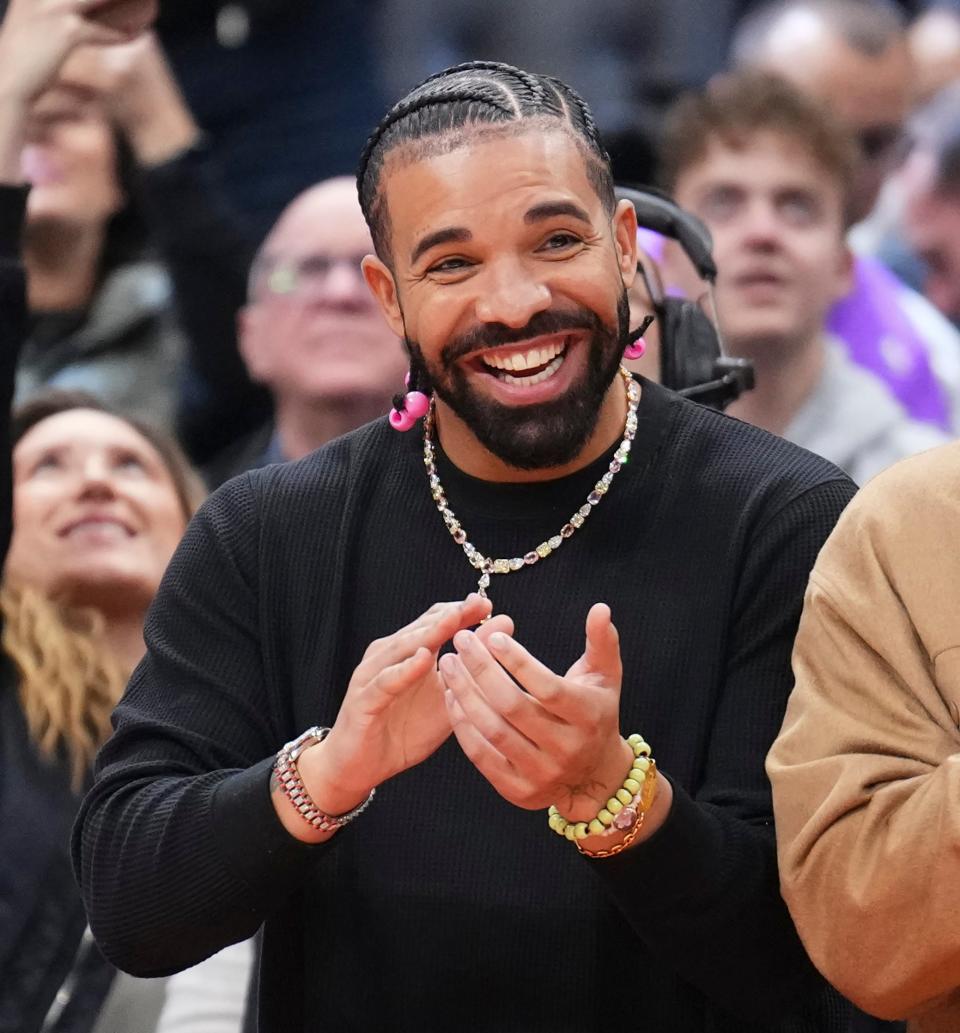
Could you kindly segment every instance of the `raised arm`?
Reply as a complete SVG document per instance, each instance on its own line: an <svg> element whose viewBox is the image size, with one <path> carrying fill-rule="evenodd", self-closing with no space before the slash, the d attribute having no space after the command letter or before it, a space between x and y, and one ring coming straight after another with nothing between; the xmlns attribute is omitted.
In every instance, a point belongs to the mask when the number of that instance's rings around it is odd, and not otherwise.
<svg viewBox="0 0 960 1033"><path fill-rule="evenodd" d="M203 136L177 84L155 36L151 32L124 46L85 49L70 60L64 76L100 95L116 126L128 142L137 165L139 196L151 236L172 279L177 316L187 342L177 414L177 431L192 460L201 466L230 443L264 423L272 412L269 394L251 381L237 347L236 318L245 301L247 278L255 247L239 217L232 211L218 178L218 171L204 145Z"/></svg>
<svg viewBox="0 0 960 1033"><path fill-rule="evenodd" d="M81 43L115 43L126 38L126 34L84 17L95 5L79 0L11 0L0 28L0 412L9 413L12 402L18 357L27 331L26 278L21 255L21 240L28 190L21 171L21 159L32 103L54 80L67 57ZM9 418L0 419L0 566L8 550L12 529L12 480Z"/></svg>

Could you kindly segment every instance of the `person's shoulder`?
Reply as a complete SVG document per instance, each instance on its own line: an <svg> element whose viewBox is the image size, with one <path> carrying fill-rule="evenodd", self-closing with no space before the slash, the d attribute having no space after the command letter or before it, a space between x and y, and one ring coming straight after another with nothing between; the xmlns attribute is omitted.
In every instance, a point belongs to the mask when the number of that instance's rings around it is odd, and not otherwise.
<svg viewBox="0 0 960 1033"><path fill-rule="evenodd" d="M946 519L955 533L960 529L960 440L955 440L900 460L870 480L859 492L849 511L849 519L876 528L912 528L915 535L934 530Z"/></svg>
<svg viewBox="0 0 960 1033"><path fill-rule="evenodd" d="M905 459L877 475L861 489L841 517L818 558L814 574L818 584L837 600L870 606L886 592L893 591L908 613L954 613L956 588L960 581L960 555L950 546L960 531L960 440Z"/></svg>
<svg viewBox="0 0 960 1033"><path fill-rule="evenodd" d="M720 411L700 405L657 387L658 391L667 395L674 412L672 433L668 437L669 461L680 469L687 467L697 476L710 482L714 489L739 495L773 494L785 498L824 485L839 485L851 495L856 487L845 472L824 458L781 437Z"/></svg>
<svg viewBox="0 0 960 1033"><path fill-rule="evenodd" d="M259 498L283 505L304 501L316 504L337 504L337 500L357 482L371 478L376 470L389 463L405 442L390 427L384 416L331 441L299 460L270 465L246 473L252 490Z"/></svg>

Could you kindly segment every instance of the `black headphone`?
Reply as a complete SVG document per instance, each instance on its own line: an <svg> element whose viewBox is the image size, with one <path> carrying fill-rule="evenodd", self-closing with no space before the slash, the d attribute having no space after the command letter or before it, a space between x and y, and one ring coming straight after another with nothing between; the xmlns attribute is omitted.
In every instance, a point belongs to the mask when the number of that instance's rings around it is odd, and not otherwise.
<svg viewBox="0 0 960 1033"><path fill-rule="evenodd" d="M721 410L754 385L753 365L747 360L730 357L724 353L722 337L716 317L714 291L717 269L712 254L712 239L706 226L696 217L659 192L617 186L617 199L627 199L633 204L639 225L678 242L702 279L706 282L714 318L713 322L697 303L684 299L666 296L654 289L647 271L641 261L637 269L645 278L660 327L660 380L663 385L686 397ZM650 324L648 320L641 327L640 333Z"/></svg>

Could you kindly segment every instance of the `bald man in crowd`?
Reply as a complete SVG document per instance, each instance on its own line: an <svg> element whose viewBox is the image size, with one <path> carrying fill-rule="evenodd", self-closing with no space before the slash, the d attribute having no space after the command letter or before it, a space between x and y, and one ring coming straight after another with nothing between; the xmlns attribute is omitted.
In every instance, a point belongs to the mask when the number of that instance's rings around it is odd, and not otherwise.
<svg viewBox="0 0 960 1033"><path fill-rule="evenodd" d="M873 210L883 184L904 155L904 126L912 100L912 65L903 16L893 4L840 0L776 0L746 17L738 27L731 45L731 60L738 68L757 68L777 74L826 104L848 127L859 143L860 159L852 197L851 222L862 220ZM830 330L843 341L852 358L880 378L912 417L955 433L960 415L960 335L937 310L875 259L860 254L855 267L851 292L835 306L829 317Z"/></svg>
<svg viewBox="0 0 960 1033"><path fill-rule="evenodd" d="M387 412L392 395L402 391L407 357L383 319L363 281L359 261L373 248L351 178L337 177L310 188L288 206L262 245L251 269L247 304L238 315L238 348L252 380L268 388L274 400L274 419L227 449L205 468L208 482L215 485L237 473L273 462L299 459L334 438Z"/></svg>

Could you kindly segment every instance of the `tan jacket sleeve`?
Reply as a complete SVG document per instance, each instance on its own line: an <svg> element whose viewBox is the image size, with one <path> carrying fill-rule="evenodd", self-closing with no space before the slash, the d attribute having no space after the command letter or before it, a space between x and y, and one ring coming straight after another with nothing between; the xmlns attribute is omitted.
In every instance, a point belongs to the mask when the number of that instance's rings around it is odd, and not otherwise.
<svg viewBox="0 0 960 1033"><path fill-rule="evenodd" d="M944 492L931 498L929 478L921 464L913 476L877 480L852 503L822 552L811 578L794 653L795 685L781 734L768 757L767 770L773 784L782 890L812 959L830 981L868 1012L893 1019L918 1015L960 984L960 559L960 506ZM953 474L954 491L960 480L960 468Z"/></svg>

